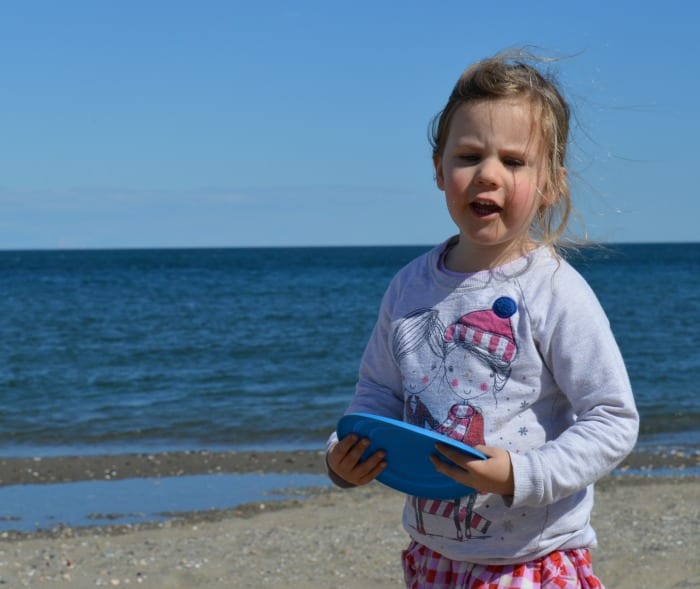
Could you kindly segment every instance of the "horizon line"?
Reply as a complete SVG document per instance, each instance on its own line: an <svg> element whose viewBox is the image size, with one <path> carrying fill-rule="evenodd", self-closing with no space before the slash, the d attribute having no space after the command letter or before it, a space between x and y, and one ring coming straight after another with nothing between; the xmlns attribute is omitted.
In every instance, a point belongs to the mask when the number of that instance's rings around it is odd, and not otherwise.
<svg viewBox="0 0 700 589"><path fill-rule="evenodd" d="M383 244L372 243L364 244L319 244L309 245L301 244L281 245L211 245L207 246L187 245L172 246L168 245L135 246L127 245L122 246L48 247L24 248L20 247L0 248L0 253L65 252L96 252L119 251L166 251L199 250L268 249L341 249L366 248L384 248L433 247L439 244L439 243L412 243ZM700 244L700 240L692 241L679 240L623 241L607 241L589 240L575 246L583 247L603 245L608 246L631 245L689 245Z"/></svg>

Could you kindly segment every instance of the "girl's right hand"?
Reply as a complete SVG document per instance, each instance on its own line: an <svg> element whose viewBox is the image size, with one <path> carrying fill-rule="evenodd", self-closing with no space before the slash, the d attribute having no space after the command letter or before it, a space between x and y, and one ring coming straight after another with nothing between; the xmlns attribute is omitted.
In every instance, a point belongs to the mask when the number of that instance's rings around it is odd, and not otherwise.
<svg viewBox="0 0 700 589"><path fill-rule="evenodd" d="M327 454L327 463L329 468L338 476L345 481L356 486L364 485L372 481L383 471L387 464L384 460L385 452L380 450L371 455L365 460L360 460L370 443L369 439L365 438L360 439L356 434L350 434L334 445Z"/></svg>

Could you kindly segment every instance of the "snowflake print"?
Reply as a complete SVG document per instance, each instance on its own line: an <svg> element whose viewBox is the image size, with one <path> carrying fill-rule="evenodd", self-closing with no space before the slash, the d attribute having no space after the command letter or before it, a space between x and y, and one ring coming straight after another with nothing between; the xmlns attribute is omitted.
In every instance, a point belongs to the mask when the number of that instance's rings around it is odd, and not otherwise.
<svg viewBox="0 0 700 589"><path fill-rule="evenodd" d="M527 427L523 426L518 430L520 435L524 437L525 436L527 436L528 432L528 431Z"/></svg>
<svg viewBox="0 0 700 589"><path fill-rule="evenodd" d="M520 407L522 409L526 409L529 405L528 401L525 401L525 400L521 402Z"/></svg>
<svg viewBox="0 0 700 589"><path fill-rule="evenodd" d="M513 523L511 520L508 520L504 522L504 527L505 531L509 533L512 532L514 528Z"/></svg>

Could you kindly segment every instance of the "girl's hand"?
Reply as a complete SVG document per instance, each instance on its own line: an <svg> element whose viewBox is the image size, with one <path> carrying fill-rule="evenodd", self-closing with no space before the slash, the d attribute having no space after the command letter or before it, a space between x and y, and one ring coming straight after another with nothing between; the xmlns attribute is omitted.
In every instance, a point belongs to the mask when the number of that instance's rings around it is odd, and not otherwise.
<svg viewBox="0 0 700 589"><path fill-rule="evenodd" d="M469 457L455 449L443 444L437 443L436 448L438 452L456 464L451 465L433 454L430 458L437 471L460 483L473 488L482 493L493 493L505 496L514 495L514 480L512 466L509 453L503 449L480 445L474 447L487 456L486 460Z"/></svg>
<svg viewBox="0 0 700 589"><path fill-rule="evenodd" d="M365 461L359 461L371 442L366 438L361 439L355 434L350 434L333 446L327 456L328 467L338 476L350 484L358 486L367 484L373 480L383 471L387 464L384 460L385 453L380 450L371 455Z"/></svg>

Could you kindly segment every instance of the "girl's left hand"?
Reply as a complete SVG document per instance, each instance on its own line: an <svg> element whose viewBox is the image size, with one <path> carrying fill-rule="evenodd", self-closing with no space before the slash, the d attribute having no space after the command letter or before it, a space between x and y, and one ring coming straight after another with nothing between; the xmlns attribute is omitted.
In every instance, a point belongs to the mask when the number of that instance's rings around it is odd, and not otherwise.
<svg viewBox="0 0 700 589"><path fill-rule="evenodd" d="M503 449L479 445L474 448L487 456L486 460L470 457L452 447L438 443L435 449L441 454L452 461L454 465L446 462L434 454L430 459L437 471L460 483L473 488L482 493L493 493L511 497L514 493L514 482L513 471L509 453Z"/></svg>

